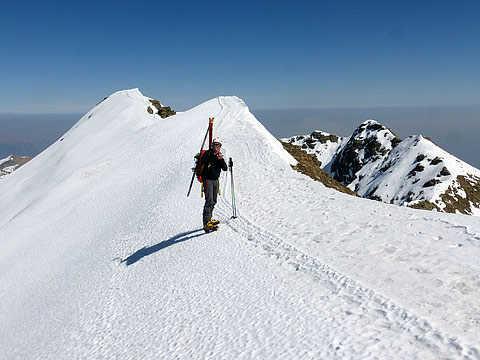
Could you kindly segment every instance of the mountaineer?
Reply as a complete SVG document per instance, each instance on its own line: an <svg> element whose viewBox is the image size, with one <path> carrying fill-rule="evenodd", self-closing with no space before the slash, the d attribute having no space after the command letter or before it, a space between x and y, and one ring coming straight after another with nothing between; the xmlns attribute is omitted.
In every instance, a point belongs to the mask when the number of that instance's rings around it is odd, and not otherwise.
<svg viewBox="0 0 480 360"><path fill-rule="evenodd" d="M227 172L227 165L220 150L222 146L222 142L220 138L213 139L211 148L204 153L201 159L202 166L201 177L203 181L203 190L205 194L205 202L203 210L203 223L205 232L216 231L218 228L219 221L212 219L212 213L217 201L217 197L219 193L219 177L222 170Z"/></svg>

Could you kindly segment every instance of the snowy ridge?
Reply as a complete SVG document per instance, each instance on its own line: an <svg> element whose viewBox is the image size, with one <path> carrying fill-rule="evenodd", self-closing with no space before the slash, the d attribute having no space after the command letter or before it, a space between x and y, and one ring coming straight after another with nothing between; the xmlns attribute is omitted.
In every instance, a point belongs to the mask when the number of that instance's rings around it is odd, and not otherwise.
<svg viewBox="0 0 480 360"><path fill-rule="evenodd" d="M68 133L33 161L0 183L1 193L14 192L0 212L0 345L9 359L108 358L178 358L293 359L343 358L480 359L477 341L479 326L477 310L480 306L480 280L477 273L480 250L480 225L479 218L418 211L355 198L331 190L290 168L295 161L236 97L218 97L180 114L163 119L147 113L148 100L135 89L114 94L91 111ZM220 180L222 193L214 213L222 222L219 232L206 235L201 230L202 199L199 184L195 182L191 197L185 198L194 154L205 131L209 117L215 117L214 132L224 140L223 155L234 159L235 183L239 219L230 219L230 173L222 173ZM17 205L19 193L27 197Z"/></svg>
<svg viewBox="0 0 480 360"><path fill-rule="evenodd" d="M154 123L153 116L139 116L147 113L145 108L150 102L136 89L117 92L113 94L80 119L62 138L29 162L28 166L30 177L24 175L19 182L16 178L17 172L5 179L3 185L10 190L4 196L4 202L12 204L12 208L0 210L0 227L15 215L35 204L37 195L50 192L61 191L61 187L67 185L69 178L76 177L83 171L81 177L88 177L90 172L108 165L99 160L107 156L131 138L132 134L138 132ZM75 192L81 190L68 187L66 194L76 196ZM93 166L92 170L87 170L89 166Z"/></svg>

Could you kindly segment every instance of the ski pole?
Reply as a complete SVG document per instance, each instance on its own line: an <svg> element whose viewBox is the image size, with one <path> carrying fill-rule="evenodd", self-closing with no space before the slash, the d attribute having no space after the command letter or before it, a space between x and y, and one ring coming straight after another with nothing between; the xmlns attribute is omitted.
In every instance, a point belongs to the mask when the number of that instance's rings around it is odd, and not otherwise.
<svg viewBox="0 0 480 360"><path fill-rule="evenodd" d="M236 209L235 193L234 188L233 169L233 161L231 157L229 159L229 166L231 174L231 183L232 201L232 208L233 214L232 218L237 218Z"/></svg>

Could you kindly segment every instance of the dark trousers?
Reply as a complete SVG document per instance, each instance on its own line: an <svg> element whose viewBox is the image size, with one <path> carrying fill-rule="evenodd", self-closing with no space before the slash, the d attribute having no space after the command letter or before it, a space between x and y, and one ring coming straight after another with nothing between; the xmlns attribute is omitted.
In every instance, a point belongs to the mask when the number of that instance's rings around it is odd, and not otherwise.
<svg viewBox="0 0 480 360"><path fill-rule="evenodd" d="M203 224L205 225L212 217L213 210L217 202L217 198L219 190L219 180L204 180L203 184L205 196L205 204L203 210Z"/></svg>

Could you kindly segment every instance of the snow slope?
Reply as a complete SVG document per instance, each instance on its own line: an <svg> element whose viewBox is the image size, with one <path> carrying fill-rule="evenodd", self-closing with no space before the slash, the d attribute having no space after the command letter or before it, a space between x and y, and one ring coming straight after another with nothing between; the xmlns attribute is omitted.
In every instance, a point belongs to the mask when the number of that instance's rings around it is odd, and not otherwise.
<svg viewBox="0 0 480 360"><path fill-rule="evenodd" d="M84 116L63 138L0 183L2 198L0 216L0 347L6 359L146 358L181 359L280 359L361 358L424 359L480 358L478 338L480 327L480 263L480 218L441 214L391 206L338 193L290 169L294 160L236 97L218 97L181 114L164 119L147 113L148 99L135 89L115 93ZM199 184L195 182L191 197L186 198L193 160L210 117L215 117L215 134L224 139L223 155L234 158L235 187L239 219L231 219L229 174L224 172L220 180L222 192L214 215L224 222L219 232L205 235L201 228L202 201Z"/></svg>

